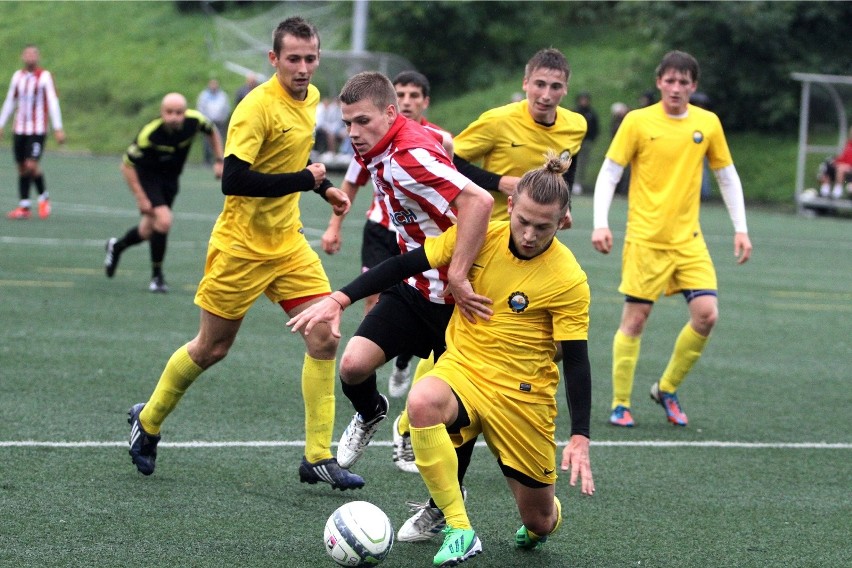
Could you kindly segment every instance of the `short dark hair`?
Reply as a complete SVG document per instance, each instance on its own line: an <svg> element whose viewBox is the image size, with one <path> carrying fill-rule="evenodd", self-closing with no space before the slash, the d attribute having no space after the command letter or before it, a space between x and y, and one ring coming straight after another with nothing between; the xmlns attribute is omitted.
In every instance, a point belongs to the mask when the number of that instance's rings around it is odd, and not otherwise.
<svg viewBox="0 0 852 568"><path fill-rule="evenodd" d="M689 74L693 82L698 82L700 70L697 60L691 55L682 51L674 50L669 52L665 55L656 69L656 77L661 78L664 73L671 69L685 74Z"/></svg>
<svg viewBox="0 0 852 568"><path fill-rule="evenodd" d="M283 39L285 35L290 35L299 38L309 40L315 37L319 48L320 44L320 38L316 27L311 23L303 18L295 15L280 22L273 33L273 43L272 50L278 56L283 45Z"/></svg>
<svg viewBox="0 0 852 568"><path fill-rule="evenodd" d="M338 98L342 104L353 104L365 99L370 99L377 108L384 109L390 105L397 106L397 99L396 92L392 83L383 73L372 71L365 71L352 76L343 87Z"/></svg>
<svg viewBox="0 0 852 568"><path fill-rule="evenodd" d="M414 85L420 88L424 98L430 96L430 84L426 76L416 71L410 70L403 71L396 75L392 81L393 86L400 85L406 86L409 85Z"/></svg>
<svg viewBox="0 0 852 568"><path fill-rule="evenodd" d="M525 67L525 79L529 77L533 72L540 68L551 69L561 71L565 74L566 84L570 76L570 66L562 52L555 48L545 48L537 52L527 63Z"/></svg>

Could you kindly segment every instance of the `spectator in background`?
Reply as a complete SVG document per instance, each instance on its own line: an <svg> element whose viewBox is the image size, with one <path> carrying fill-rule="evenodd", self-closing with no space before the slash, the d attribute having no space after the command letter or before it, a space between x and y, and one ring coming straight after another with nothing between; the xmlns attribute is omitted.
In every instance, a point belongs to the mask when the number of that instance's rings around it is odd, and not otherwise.
<svg viewBox="0 0 852 568"><path fill-rule="evenodd" d="M38 202L39 217L45 219L50 215L51 209L43 174L38 163L42 156L47 132L47 120L49 115L52 125L55 139L58 144L64 143L65 139L58 97L51 72L39 67L39 49L34 45L26 45L22 53L24 67L13 73L7 95L0 112L0 138L2 138L4 125L17 105L17 111L13 123L13 154L18 167L19 194L20 198L19 206L6 215L11 219L29 219L31 215L30 186L34 184L39 195Z"/></svg>
<svg viewBox="0 0 852 568"><path fill-rule="evenodd" d="M257 86L258 82L258 78L256 74L250 71L245 78L245 83L238 88L235 94L233 106L235 108L249 92Z"/></svg>
<svg viewBox="0 0 852 568"><path fill-rule="evenodd" d="M638 105L637 108L643 108L654 104L656 100L656 96L654 90L647 90L638 97L637 101Z"/></svg>
<svg viewBox="0 0 852 568"><path fill-rule="evenodd" d="M614 138L617 131L626 114L630 111L629 107L624 102L616 102L611 105L610 111L611 115L610 130L611 138ZM630 166L626 165L623 174L616 187L615 193L622 195L626 195L628 191L630 178Z"/></svg>
<svg viewBox="0 0 852 568"><path fill-rule="evenodd" d="M199 94L197 102L197 110L203 114L213 122L222 140L224 141L228 125L231 109L229 99L227 95L220 87L219 81L213 77L208 83L208 87ZM213 163L217 156L209 141L206 137L204 143L204 162L209 165Z"/></svg>
<svg viewBox="0 0 852 568"><path fill-rule="evenodd" d="M839 155L833 158L829 158L820 165L819 175L820 187L820 195L824 197L830 197L836 199L843 197L844 189L844 185L847 179L852 173L852 128L850 128L845 146Z"/></svg>
<svg viewBox="0 0 852 568"><path fill-rule="evenodd" d="M328 161L343 147L343 142L347 140L346 130L342 120L342 116L340 107L336 100L329 97L325 97L317 108L316 123L316 137L315 148L320 154L324 154L323 161Z"/></svg>
<svg viewBox="0 0 852 568"><path fill-rule="evenodd" d="M581 115L586 119L587 125L587 131L581 147L576 156L577 166L574 185L572 189L573 193L581 194L584 187L591 187L586 175L587 168L593 146L596 139L599 133L599 124L598 115L591 105L590 94L584 90L575 98L576 106L574 111Z"/></svg>

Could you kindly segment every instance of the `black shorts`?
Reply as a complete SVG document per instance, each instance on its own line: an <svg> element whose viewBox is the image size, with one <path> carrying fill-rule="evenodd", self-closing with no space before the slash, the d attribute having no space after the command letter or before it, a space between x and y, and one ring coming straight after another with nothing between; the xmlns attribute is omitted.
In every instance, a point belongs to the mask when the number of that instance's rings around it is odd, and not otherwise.
<svg viewBox="0 0 852 568"><path fill-rule="evenodd" d="M434 351L436 359L443 353L446 347L445 338L446 329L454 308L453 304L438 304L428 301L414 288L405 283L399 283L381 293L378 302L362 320L355 334L373 341L384 351L386 362L403 353L412 353L421 358L426 358Z"/></svg>
<svg viewBox="0 0 852 568"><path fill-rule="evenodd" d="M15 134L13 137L13 150L16 163L20 164L28 160L39 161L43 153L46 135L31 135Z"/></svg>
<svg viewBox="0 0 852 568"><path fill-rule="evenodd" d="M171 208L179 189L178 182L178 177L174 175L168 175L142 170L137 167L137 172L140 182L145 193L151 203L152 207L165 205Z"/></svg>
<svg viewBox="0 0 852 568"><path fill-rule="evenodd" d="M397 233L384 227L379 223L368 220L365 224L362 236L361 254L362 264L362 271L372 268L387 259L400 254L400 251L397 239Z"/></svg>

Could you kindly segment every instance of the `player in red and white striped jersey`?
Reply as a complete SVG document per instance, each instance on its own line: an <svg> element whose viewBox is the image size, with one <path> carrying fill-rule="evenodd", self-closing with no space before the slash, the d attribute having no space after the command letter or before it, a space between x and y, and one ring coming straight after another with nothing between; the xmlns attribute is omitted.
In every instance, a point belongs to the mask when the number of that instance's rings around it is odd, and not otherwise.
<svg viewBox="0 0 852 568"><path fill-rule="evenodd" d="M373 183L373 194L366 216L361 245L361 267L362 273L385 260L400 253L397 241L397 233L383 204L383 194ZM430 102L430 83L424 75L416 71L403 71L393 78L393 84L398 100L399 113L425 127L440 134L444 147L452 156L452 135L434 124L427 121L423 115ZM393 370L388 381L388 392L391 397L398 398L405 395L411 382L410 360L414 356L410 353L402 353L396 358ZM370 181L370 173L353 156L341 187L353 203L359 189ZM323 250L328 254L334 254L340 251L342 243L341 234L342 216L332 215L322 241ZM368 313L378 300L379 294L364 299L364 314ZM416 472L412 459L409 468ZM396 460L398 467L401 461Z"/></svg>
<svg viewBox="0 0 852 568"><path fill-rule="evenodd" d="M364 318L346 347L340 362L341 388L357 412L338 445L337 459L348 466L355 463L387 414L389 402L378 392L375 369L402 352L411 352L425 359L432 351L438 356L445 348L444 333L455 303L462 314L470 319L483 314L482 298L474 293L468 278L473 261L483 242L494 199L487 192L457 171L442 144L442 136L403 116L399 110L395 88L383 74L364 71L348 80L340 95L343 118L359 163L369 171L378 191L382 194L382 206L398 233L398 243L402 253L421 247L426 237L439 235L454 225L458 225L457 246L450 264L418 274L382 292L378 302Z"/></svg>
<svg viewBox="0 0 852 568"><path fill-rule="evenodd" d="M12 77L7 95L0 112L0 139L2 136L5 125L12 113L17 109L13 123L13 148L15 160L18 166L20 205L6 216L12 219L27 219L31 216L30 185L35 184L39 197L39 217L45 218L49 217L51 208L43 174L39 165L48 129L48 116L52 125L56 142L62 144L65 140L58 97L51 73L39 66L39 49L33 45L26 45L22 54L23 68L16 71Z"/></svg>

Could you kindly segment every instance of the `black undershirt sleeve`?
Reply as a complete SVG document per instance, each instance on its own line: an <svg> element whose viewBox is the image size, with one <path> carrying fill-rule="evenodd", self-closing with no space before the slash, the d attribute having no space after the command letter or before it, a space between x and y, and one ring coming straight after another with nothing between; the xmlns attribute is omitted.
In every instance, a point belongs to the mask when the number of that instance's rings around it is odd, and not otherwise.
<svg viewBox="0 0 852 568"><path fill-rule="evenodd" d="M354 280L339 290L353 303L370 295L378 293L403 280L408 277L425 271L431 268L428 261L424 248L420 247L412 251L389 258L360 275Z"/></svg>
<svg viewBox="0 0 852 568"><path fill-rule="evenodd" d="M565 381L567 402L571 419L571 435L582 435L590 438L591 388L591 371L588 353L588 342L584 340L571 340L569 341L561 341L563 356L563 374Z"/></svg>
<svg viewBox="0 0 852 568"><path fill-rule="evenodd" d="M453 162L459 172L476 184L486 190L495 192L499 192L499 183L501 176L478 167L458 156L453 156Z"/></svg>
<svg viewBox="0 0 852 568"><path fill-rule="evenodd" d="M570 192L573 188L575 177L576 177L577 161L578 160L574 159L569 167L569 169L563 174L563 178L566 182Z"/></svg>
<svg viewBox="0 0 852 568"><path fill-rule="evenodd" d="M269 174L257 172L250 169L251 164L229 154L224 160L222 183L222 192L226 195L267 198L272 197L281 197L290 194L314 189L314 177L307 169L291 173ZM317 190L318 194L322 186Z"/></svg>

